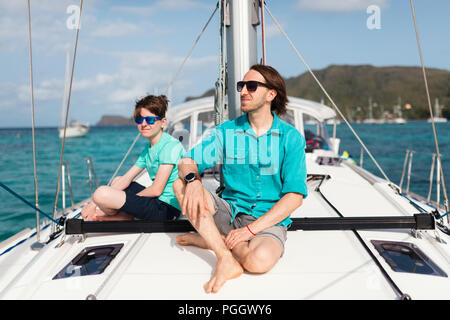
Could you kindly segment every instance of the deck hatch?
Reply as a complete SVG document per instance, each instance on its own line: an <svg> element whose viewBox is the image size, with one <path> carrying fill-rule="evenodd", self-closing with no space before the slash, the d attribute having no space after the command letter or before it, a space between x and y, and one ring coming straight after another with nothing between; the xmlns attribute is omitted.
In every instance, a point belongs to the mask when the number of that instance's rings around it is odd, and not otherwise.
<svg viewBox="0 0 450 320"><path fill-rule="evenodd" d="M53 280L74 277L90 275L95 275L103 273L106 268L120 251L124 244L110 244L112 245L107 245L88 247L85 248L53 278Z"/></svg>
<svg viewBox="0 0 450 320"><path fill-rule="evenodd" d="M422 251L415 245L411 243L401 242L371 240L372 243L380 254L395 272L402 272L420 274L448 277L446 273L440 268Z"/></svg>

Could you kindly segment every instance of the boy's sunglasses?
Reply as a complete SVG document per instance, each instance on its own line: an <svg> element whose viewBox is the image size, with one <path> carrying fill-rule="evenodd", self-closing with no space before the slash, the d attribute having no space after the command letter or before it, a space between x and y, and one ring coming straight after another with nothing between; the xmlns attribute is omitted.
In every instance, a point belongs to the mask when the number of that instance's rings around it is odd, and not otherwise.
<svg viewBox="0 0 450 320"><path fill-rule="evenodd" d="M150 116L144 117L140 116L134 119L137 124L142 124L145 118L146 123L150 125L154 124L156 120L161 120L162 118L160 117Z"/></svg>
<svg viewBox="0 0 450 320"><path fill-rule="evenodd" d="M258 86L263 86L267 88L272 89L272 87L264 83L257 81L241 81L237 82L237 91L240 92L241 92L245 85L247 87L247 91L251 92L255 92L257 90Z"/></svg>

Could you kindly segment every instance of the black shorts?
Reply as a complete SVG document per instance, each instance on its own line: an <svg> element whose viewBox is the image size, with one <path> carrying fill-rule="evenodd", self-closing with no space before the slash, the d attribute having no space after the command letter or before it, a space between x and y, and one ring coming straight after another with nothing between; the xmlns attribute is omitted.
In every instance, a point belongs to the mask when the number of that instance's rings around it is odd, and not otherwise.
<svg viewBox="0 0 450 320"><path fill-rule="evenodd" d="M145 187L133 181L124 191L126 194L125 204L118 210L124 212L138 219L161 221L173 220L179 217L180 211L176 208L160 200L156 197L149 197L137 196L136 194L145 189Z"/></svg>

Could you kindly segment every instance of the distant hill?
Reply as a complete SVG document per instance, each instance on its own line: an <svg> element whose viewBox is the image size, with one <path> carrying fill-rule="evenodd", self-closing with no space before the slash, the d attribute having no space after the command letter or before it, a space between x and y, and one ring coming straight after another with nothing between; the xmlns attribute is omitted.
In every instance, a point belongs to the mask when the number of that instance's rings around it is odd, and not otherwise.
<svg viewBox="0 0 450 320"><path fill-rule="evenodd" d="M332 65L324 69L313 71L346 117L352 118L365 117L368 111L369 96L376 105L373 111L375 117L379 117L382 110L393 113L393 106L397 104L400 96L404 117L411 119L424 119L429 117L427 98L421 68L415 67L376 67L368 65L355 66L345 65L340 66ZM439 98L439 104L450 108L450 71L446 70L426 68L428 84L433 106L436 97ZM289 95L319 101L324 95L310 74L305 73L299 76L286 79L287 90ZM405 104L410 104L412 108L405 111ZM330 105L326 98L325 103ZM362 108L359 112L357 107Z"/></svg>
<svg viewBox="0 0 450 320"><path fill-rule="evenodd" d="M374 117L380 117L382 112L392 113L400 98L404 117L410 119L425 119L429 117L428 107L422 71L420 67L402 67L398 66L382 67L376 67L369 65L354 66L350 65L331 65L327 68L313 71L347 118L352 119L362 119L368 116L369 97L371 97L374 106L373 111ZM435 98L439 98L439 104L445 107L442 111L444 116L450 117L450 71L440 69L426 68L427 76L432 103L434 106ZM303 73L302 75L285 79L289 96L298 97L315 101L319 101L324 98L324 104L331 105L317 84L309 73ZM201 97L214 94L214 90L210 89ZM405 109L405 104L411 104L411 109ZM188 97L186 101L194 99L194 97Z"/></svg>
<svg viewBox="0 0 450 320"><path fill-rule="evenodd" d="M96 123L96 126L131 126L135 124L132 118L127 118L122 116L112 115L104 115L99 122Z"/></svg>

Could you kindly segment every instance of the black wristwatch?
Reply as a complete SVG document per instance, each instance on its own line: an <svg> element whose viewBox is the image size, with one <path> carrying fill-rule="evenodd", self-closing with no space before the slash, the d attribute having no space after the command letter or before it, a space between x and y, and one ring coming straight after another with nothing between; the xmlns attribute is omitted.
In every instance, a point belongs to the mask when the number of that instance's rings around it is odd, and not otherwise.
<svg viewBox="0 0 450 320"><path fill-rule="evenodd" d="M184 180L187 184L188 183L192 182L196 180L200 180L201 182L201 178L199 174L198 173L190 172L192 173L188 173L184 178Z"/></svg>

